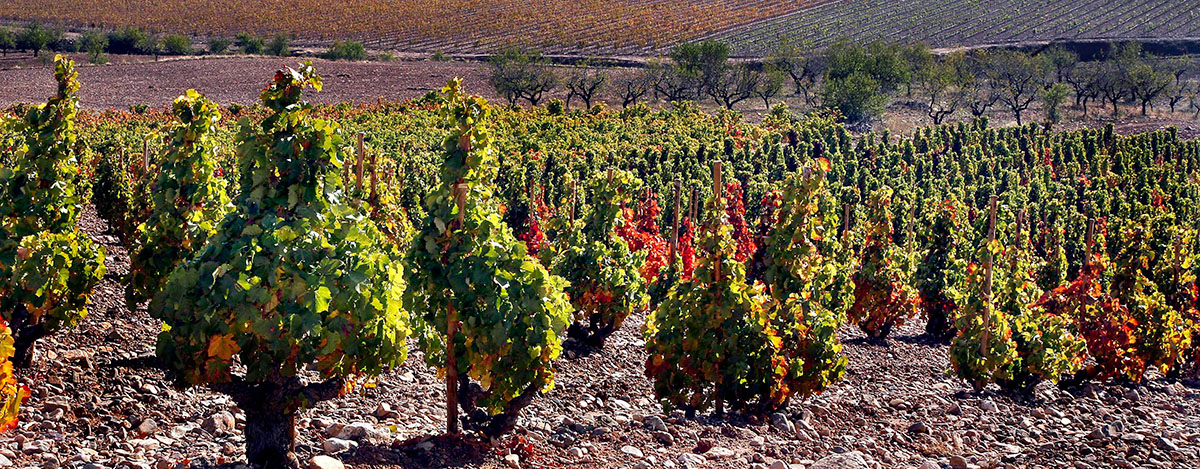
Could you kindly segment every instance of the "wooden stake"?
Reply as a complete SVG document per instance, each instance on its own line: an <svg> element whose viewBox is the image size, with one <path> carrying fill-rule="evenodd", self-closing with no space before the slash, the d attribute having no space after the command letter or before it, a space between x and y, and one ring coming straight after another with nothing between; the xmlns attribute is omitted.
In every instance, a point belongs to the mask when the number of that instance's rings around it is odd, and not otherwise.
<svg viewBox="0 0 1200 469"><path fill-rule="evenodd" d="M984 280L983 291L985 298L985 308L983 322L983 333L980 345L980 353L982 357L987 355L990 330L990 318L992 310L992 284L993 256L989 247L985 259L985 276ZM998 198L995 194L990 197L989 210L989 221L988 240L989 246L995 239L997 202Z"/></svg>
<svg viewBox="0 0 1200 469"><path fill-rule="evenodd" d="M147 175L149 172L150 162L150 158L149 139L145 139L143 143L143 167Z"/></svg>
<svg viewBox="0 0 1200 469"><path fill-rule="evenodd" d="M698 209L698 189L695 187L693 187L691 194L689 206L689 217L695 227L697 223Z"/></svg>
<svg viewBox="0 0 1200 469"><path fill-rule="evenodd" d="M678 249L679 237L679 230L681 217L680 208L681 208L680 199L681 187L682 181L677 177L674 182L674 205L671 244L669 252L669 265L674 266L675 257Z"/></svg>
<svg viewBox="0 0 1200 469"><path fill-rule="evenodd" d="M1094 228L1095 220L1088 218L1085 238L1085 258L1083 263L1085 266L1091 263L1092 255L1092 243L1094 235Z"/></svg>
<svg viewBox="0 0 1200 469"><path fill-rule="evenodd" d="M723 209L723 205L720 200L723 198L722 171L722 164L721 160L716 160L713 165L714 203L714 208ZM721 267L721 261L718 257L718 261L714 267L715 282L720 282L722 276ZM714 218L720 214L713 214ZM721 412L720 407L717 412Z"/></svg>
<svg viewBox="0 0 1200 469"><path fill-rule="evenodd" d="M364 149L364 134L360 132L357 136L357 150L356 154L357 158L355 171L356 175L356 187L358 194L361 194L363 189L364 163L365 150Z"/></svg>
<svg viewBox="0 0 1200 469"><path fill-rule="evenodd" d="M447 432L452 435L459 434L458 417L457 382L458 384L457 358L454 352L454 344L457 331L457 324L458 320L456 311L452 304L447 313L446 370L447 414ZM458 211L457 220L457 229L462 229L464 222L466 197L469 189L466 183L460 183L454 187L454 193L455 203Z"/></svg>
<svg viewBox="0 0 1200 469"><path fill-rule="evenodd" d="M571 195L570 200L569 221L573 223L575 219L576 201L576 182L572 178L570 185L570 191Z"/></svg>
<svg viewBox="0 0 1200 469"><path fill-rule="evenodd" d="M844 240L849 238L850 233L849 233L851 218L852 208L852 204L846 203L843 208L842 235Z"/></svg>
<svg viewBox="0 0 1200 469"><path fill-rule="evenodd" d="M370 171L370 187L369 204L374 206L377 202L377 184L378 180L377 169L377 155L373 152L370 156L371 173Z"/></svg>

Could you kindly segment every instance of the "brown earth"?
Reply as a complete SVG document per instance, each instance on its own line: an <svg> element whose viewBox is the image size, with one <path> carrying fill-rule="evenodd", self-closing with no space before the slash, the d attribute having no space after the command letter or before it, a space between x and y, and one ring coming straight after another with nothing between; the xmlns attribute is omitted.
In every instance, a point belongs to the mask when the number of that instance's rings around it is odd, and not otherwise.
<svg viewBox="0 0 1200 469"><path fill-rule="evenodd" d="M113 55L109 65L90 65L84 55L76 54L74 58L80 75L81 89L79 93L81 106L90 109L126 109L133 105L167 106L187 89L194 88L221 104L257 102L259 92L278 68L297 65L303 58L256 57L240 56L165 58L155 61L146 56ZM454 77L462 78L468 91L494 101L500 100L488 82L487 64L475 61L440 61L408 59L386 62L349 62L312 59L325 84L323 92L306 94L306 98L323 103L374 103L380 100L401 101L419 97L432 90L438 90ZM19 102L42 102L55 90L48 58L34 59L28 54L11 54L0 58L0 108ZM1133 109L1122 109L1122 117L1114 119L1094 106L1086 118L1077 110L1065 108L1063 128L1100 127L1112 121L1121 133L1141 133L1168 126L1178 126L1182 138L1200 138L1200 122L1190 113L1152 112L1150 116L1137 116ZM876 130L889 129L895 135L907 135L917 128L931 124L918 101L897 99L889 108L883 120L872 127ZM759 121L768 109L759 99L750 99L735 106L751 121ZM1010 113L994 110L989 115L993 126L1011 125L1015 122ZM807 107L799 96L788 96L785 100L793 109L802 110ZM1036 105L1027 112L1027 119L1037 120L1042 112ZM608 69L614 78L631 71L626 68ZM610 93L600 98L618 106L621 101ZM566 98L562 88L554 90L548 97ZM702 107L716 109L710 102ZM970 119L962 113L956 119Z"/></svg>

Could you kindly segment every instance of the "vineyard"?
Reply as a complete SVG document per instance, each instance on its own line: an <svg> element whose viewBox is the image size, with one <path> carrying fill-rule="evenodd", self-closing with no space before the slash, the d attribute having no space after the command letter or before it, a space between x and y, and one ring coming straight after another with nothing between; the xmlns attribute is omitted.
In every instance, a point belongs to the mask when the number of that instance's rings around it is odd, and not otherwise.
<svg viewBox="0 0 1200 469"><path fill-rule="evenodd" d="M765 55L784 38L825 46L842 37L863 42L878 40L900 43L924 42L935 48L1075 39L1132 40L1200 38L1200 10L1194 0L1152 1L1019 0L927 1L870 0L866 1L832 0L711 0L680 2L657 0L519 2L380 0L365 2L319 2L311 0L288 2L224 0L186 3L178 1L78 2L67 0L12 0L0 5L0 18L15 21L40 21L63 26L114 29L131 26L161 33L179 33L203 38L232 37L241 33L264 35L287 34L303 43L327 45L336 40L357 40L372 49L427 53L492 54L505 45L518 43L560 55L655 55L685 41L711 37L730 43L737 55Z"/></svg>
<svg viewBox="0 0 1200 469"><path fill-rule="evenodd" d="M962 1L936 0L916 2L893 0L869 0L865 1L833 1L708 36L729 43L738 55L766 55L784 38L824 47L841 38L864 43L875 41L906 43L922 42L935 48L991 44L1013 44L1070 39L1075 40L1112 40L1193 39L1200 37L1200 3L1192 1L1124 1L1044 0L1030 1L1012 0Z"/></svg>
<svg viewBox="0 0 1200 469"><path fill-rule="evenodd" d="M643 54L699 36L797 10L809 2L773 0L706 0L681 3L663 0L580 1L526 2L520 1L484 2L469 0L438 2L423 0L379 0L368 2L322 2L311 0L288 2L286 9L278 2L264 0L185 2L143 1L81 4L67 0L16 0L0 5L0 19L39 20L57 24L115 28L131 25L155 31L231 37L239 33L268 34L285 33L310 42L328 43L339 39L357 39L372 48L420 52L491 53L508 43L522 43L557 53L582 54Z"/></svg>
<svg viewBox="0 0 1200 469"><path fill-rule="evenodd" d="M1200 461L1200 288L1200 141L1180 139L1173 128L1127 137L1108 128L1060 132L1041 124L992 129L985 119L918 129L913 135L853 134L831 114L796 115L780 104L758 125L732 112L705 113L687 102L659 111L642 104L623 109L495 108L456 80L420 99L363 106L316 106L306 100L327 85L311 63L276 71L256 105L225 108L190 90L163 110L79 112L75 64L59 56L54 75L58 90L45 104L11 106L0 128L0 311L9 332L0 334L1 462L112 467L170 467L247 462L265 467L428 466L846 467L1138 466L1191 468Z"/></svg>

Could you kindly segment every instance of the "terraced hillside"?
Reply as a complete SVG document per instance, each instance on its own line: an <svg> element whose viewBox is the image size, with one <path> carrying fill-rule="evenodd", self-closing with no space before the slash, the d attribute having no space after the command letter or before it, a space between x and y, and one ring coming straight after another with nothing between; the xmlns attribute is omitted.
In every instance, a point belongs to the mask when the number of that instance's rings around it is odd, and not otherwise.
<svg viewBox="0 0 1200 469"><path fill-rule="evenodd" d="M753 24L724 31L709 36L731 44L737 55L758 55L767 53L783 38L807 41L820 47L844 37L855 41L925 42L934 48L1074 39L1175 39L1200 38L1200 0L907 0L837 0L827 2Z"/></svg>

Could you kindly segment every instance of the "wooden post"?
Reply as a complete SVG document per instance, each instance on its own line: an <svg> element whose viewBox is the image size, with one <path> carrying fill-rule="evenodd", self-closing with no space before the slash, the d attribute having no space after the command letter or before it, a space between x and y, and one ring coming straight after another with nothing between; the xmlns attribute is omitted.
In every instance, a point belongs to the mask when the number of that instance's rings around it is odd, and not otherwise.
<svg viewBox="0 0 1200 469"><path fill-rule="evenodd" d="M692 222L693 226L697 226L698 206L698 190L694 185L690 196L689 211L689 215Z"/></svg>
<svg viewBox="0 0 1200 469"><path fill-rule="evenodd" d="M378 180L377 169L377 155L373 152L370 156L370 164L371 168L370 175L370 185L369 204L373 206L377 204L377 184Z"/></svg>
<svg viewBox="0 0 1200 469"><path fill-rule="evenodd" d="M1026 212L1023 210L1017 214L1016 229L1013 238L1013 247L1015 250L1014 254L1019 254L1022 249L1022 240L1023 226L1025 222ZM1018 259L1018 255L1013 255L1012 260L1011 269L1015 270Z"/></svg>
<svg viewBox="0 0 1200 469"><path fill-rule="evenodd" d="M713 191L714 208L723 209L723 204L720 202L723 196L722 173L722 163L720 159L713 162L713 182L714 186ZM714 267L714 282L720 282L722 277L721 266L722 259L718 256L715 256L716 263ZM724 414L724 405L722 397L717 397L715 403L716 411L718 415Z"/></svg>
<svg viewBox="0 0 1200 469"><path fill-rule="evenodd" d="M679 236L679 231L681 216L680 212L681 206L680 201L681 183L681 179L676 178L674 182L674 202L673 221L670 250L669 251L669 265L673 267L678 248Z"/></svg>
<svg viewBox="0 0 1200 469"><path fill-rule="evenodd" d="M145 139L143 143L143 168L147 174L149 174L150 156L149 139Z"/></svg>
<svg viewBox="0 0 1200 469"><path fill-rule="evenodd" d="M1083 264L1085 266L1091 263L1092 253L1092 242L1094 234L1094 219L1088 218L1085 238L1085 258Z"/></svg>
<svg viewBox="0 0 1200 469"><path fill-rule="evenodd" d="M1176 237L1174 244L1173 283L1178 286L1180 275L1181 265L1182 235Z"/></svg>
<svg viewBox="0 0 1200 469"><path fill-rule="evenodd" d="M576 201L576 183L574 179L572 179L570 185L570 191L571 195L570 198L569 221L573 223L575 219Z"/></svg>
<svg viewBox="0 0 1200 469"><path fill-rule="evenodd" d="M722 172L722 160L716 160L713 164L713 188L714 208L723 209L724 205L720 202L723 197ZM718 283L721 279L721 264L719 258L717 263L714 268L714 278ZM720 216L718 213L712 216Z"/></svg>
<svg viewBox="0 0 1200 469"><path fill-rule="evenodd" d="M360 132L357 135L357 149L356 153L357 158L355 171L356 175L356 186L357 192L361 195L363 188L364 164L365 151L364 146L364 134Z"/></svg>
<svg viewBox="0 0 1200 469"><path fill-rule="evenodd" d="M983 321L983 333L980 345L980 353L982 357L987 355L990 330L990 318L992 310L992 284L993 256L989 247L985 259L985 274L983 288L983 293L985 297L985 307ZM996 195L991 195L989 205L989 219L988 240L989 246L995 239L997 202L998 198Z"/></svg>
<svg viewBox="0 0 1200 469"><path fill-rule="evenodd" d="M843 240L847 240L851 234L849 232L851 219L852 209L852 204L846 202L843 209L842 232Z"/></svg>
<svg viewBox="0 0 1200 469"><path fill-rule="evenodd" d="M614 173L613 168L609 167L607 171L607 184L611 185L613 180Z"/></svg>
<svg viewBox="0 0 1200 469"><path fill-rule="evenodd" d="M454 352L454 343L457 331L457 313L452 303L447 313L446 362L447 422L447 432L452 435L459 434L458 417L457 382L458 384L457 358ZM462 229L464 223L466 198L469 188L466 183L461 183L454 186L454 199L458 211L457 220L457 229Z"/></svg>

